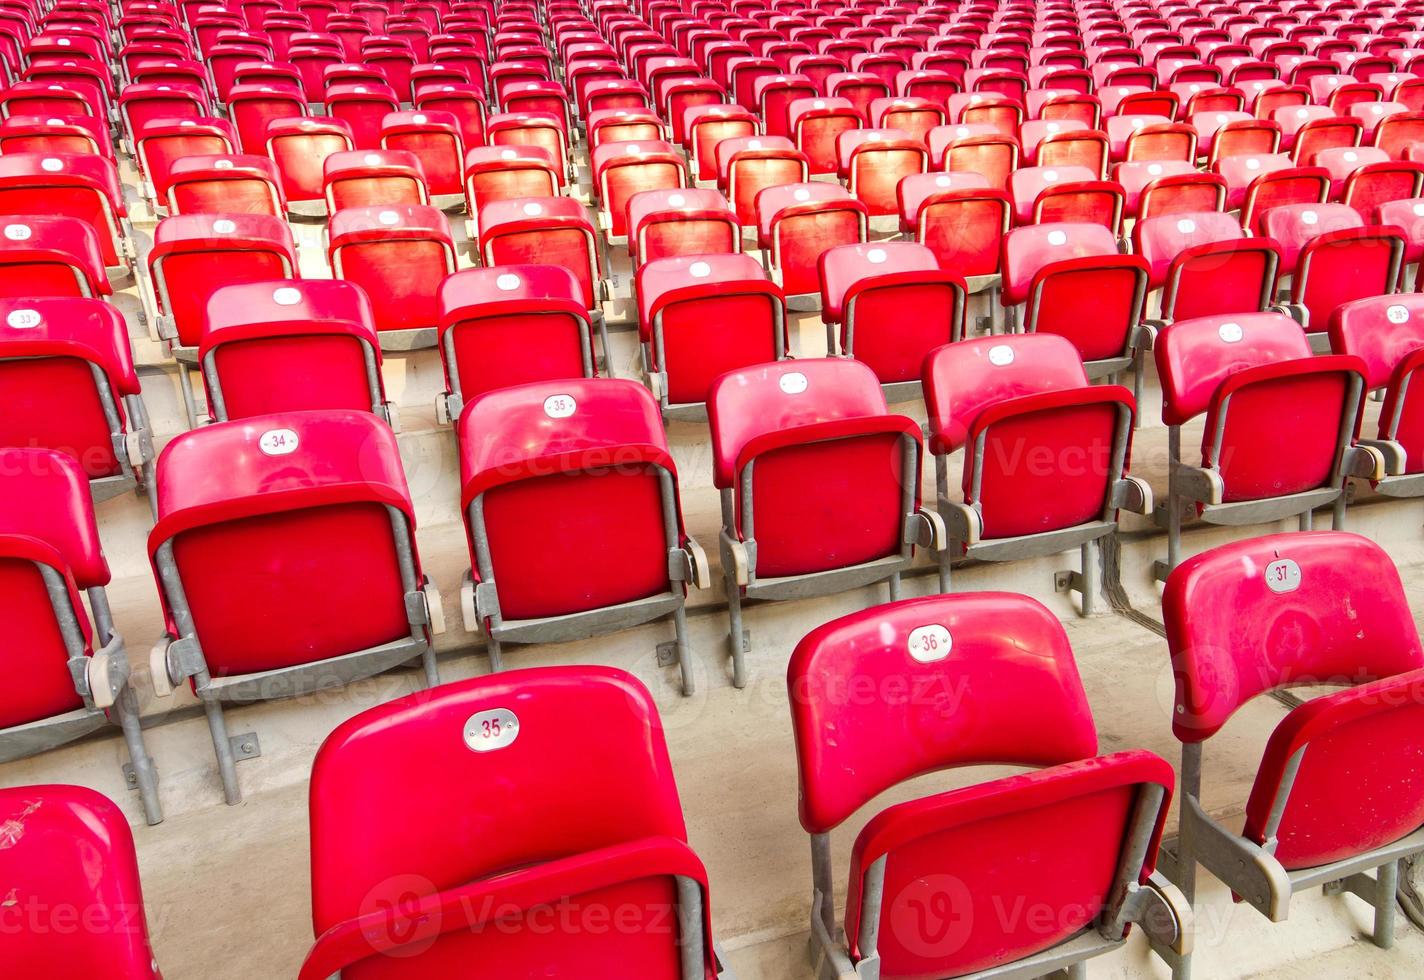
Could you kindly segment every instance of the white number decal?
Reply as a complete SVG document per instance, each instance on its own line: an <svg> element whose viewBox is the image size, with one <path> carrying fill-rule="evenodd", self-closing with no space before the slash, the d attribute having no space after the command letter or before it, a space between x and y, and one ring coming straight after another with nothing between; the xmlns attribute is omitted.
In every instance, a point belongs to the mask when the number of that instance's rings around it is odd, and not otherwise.
<svg viewBox="0 0 1424 980"><path fill-rule="evenodd" d="M1008 345L994 345L989 349L988 356L990 363L995 366L1006 366L1012 363L1015 357L1013 349Z"/></svg>
<svg viewBox="0 0 1424 980"><path fill-rule="evenodd" d="M806 392L808 385L808 380L804 374L799 372L789 372L779 377L779 387L785 394L794 395Z"/></svg>
<svg viewBox="0 0 1424 980"><path fill-rule="evenodd" d="M945 659L952 650L952 638L947 628L939 624L927 624L911 631L907 641L907 650L912 659L921 663L931 663Z"/></svg>
<svg viewBox="0 0 1424 980"><path fill-rule="evenodd" d="M296 432L290 429L275 429L263 433L259 440L259 450L268 456L283 456L295 452L299 444L299 438Z"/></svg>
<svg viewBox="0 0 1424 980"><path fill-rule="evenodd" d="M42 321L42 316L34 309L18 309L10 312L6 318L7 326L18 329L27 329L39 326Z"/></svg>
<svg viewBox="0 0 1424 980"><path fill-rule="evenodd" d="M1295 591L1301 585L1301 571L1297 563L1290 559L1280 559L1267 564L1265 571L1265 580L1268 588L1273 592L1279 594Z"/></svg>
<svg viewBox="0 0 1424 980"><path fill-rule="evenodd" d="M1402 324L1408 321L1410 317L1409 309L1403 305L1395 304L1387 308L1386 312L1386 316L1389 322L1396 324Z"/></svg>
<svg viewBox="0 0 1424 980"><path fill-rule="evenodd" d="M570 417L576 409L576 401L571 395L559 394L547 397L543 404L543 409L546 416L552 419L561 419Z"/></svg>
<svg viewBox="0 0 1424 980"><path fill-rule="evenodd" d="M487 752L505 748L512 744L517 738L519 733L519 720L513 712L503 707L476 713L469 718L464 727L464 739L467 747L476 752Z"/></svg>

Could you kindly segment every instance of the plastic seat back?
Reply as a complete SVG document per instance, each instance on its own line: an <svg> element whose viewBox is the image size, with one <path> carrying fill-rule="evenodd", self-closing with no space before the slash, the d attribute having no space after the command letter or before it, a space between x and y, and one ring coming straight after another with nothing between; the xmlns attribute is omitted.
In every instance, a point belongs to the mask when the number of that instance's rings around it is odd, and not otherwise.
<svg viewBox="0 0 1424 980"><path fill-rule="evenodd" d="M488 391L468 403L460 420L462 495L477 581L492 573L502 619L529 619L565 615L644 599L671 590L667 554L682 542L668 539L663 498L676 487L676 470L668 450L657 403L647 389L633 381L610 379L562 379ZM559 513L557 523L539 516ZM678 517L671 535L681 535Z"/></svg>
<svg viewBox="0 0 1424 980"><path fill-rule="evenodd" d="M1224 501L1265 499L1327 486L1335 476L1343 441L1356 430L1360 391L1363 387L1364 362L1344 356L1312 357L1308 340L1298 323L1279 313L1254 313L1176 321L1160 333L1154 349L1164 392L1163 420L1176 426L1206 412L1206 424L1202 442L1204 466L1216 467L1222 478ZM1290 413L1279 410L1284 403L1292 406Z"/></svg>
<svg viewBox="0 0 1424 980"><path fill-rule="evenodd" d="M424 166L416 155L406 150L381 148L374 150L344 150L329 154L321 164L322 191L329 212L333 214L344 209L377 206L421 206L430 204L430 188L427 182Z"/></svg>
<svg viewBox="0 0 1424 980"><path fill-rule="evenodd" d="M166 203L170 214L259 214L285 218L286 203L281 191L281 181L275 165L267 156L221 154L209 156L190 156L176 160L171 169Z"/></svg>
<svg viewBox="0 0 1424 980"><path fill-rule="evenodd" d="M1419 693L1424 687L1424 654L1396 568L1379 546L1357 535L1323 531L1272 535L1219 547L1184 562L1169 579L1163 603L1177 689L1173 731L1183 743L1199 743L1213 736L1246 702L1265 692L1297 685L1348 684L1353 688L1309 701L1289 714L1272 732L1247 806L1246 837L1262 842L1272 836L1277 859L1287 868L1308 867L1353 856L1404 836L1424 822L1424 792L1414 781L1421 716ZM1282 812L1272 817L1280 793L1288 792Z"/></svg>
<svg viewBox="0 0 1424 980"><path fill-rule="evenodd" d="M108 928L46 929L8 929L0 934L0 956L16 976L40 976L53 971L58 962L84 976L121 976L135 980L159 980L160 976L149 938L133 838L127 819L117 805L96 791L77 786L43 785L0 788L0 825L15 831L6 835L7 846L0 850L0 874L22 908L48 909L51 915L67 908L108 924Z"/></svg>
<svg viewBox="0 0 1424 980"><path fill-rule="evenodd" d="M329 225L329 258L335 275L360 285L371 299L378 332L434 329L438 320L437 290L441 281L455 270L456 262L451 232L445 216L437 208L426 206L376 207L347 208L334 214Z"/></svg>
<svg viewBox="0 0 1424 980"><path fill-rule="evenodd" d="M0 663L12 679L0 700L0 730L31 723L80 709L85 702L77 692L69 664L72 657L92 652L92 627L77 593L109 583L110 574L99 539L85 470L66 452L37 448L0 448L7 505L0 519L0 609L5 617L7 641L0 655ZM62 624L51 588L57 588L68 598L68 609L76 618L72 633Z"/></svg>
<svg viewBox="0 0 1424 980"><path fill-rule="evenodd" d="M823 320L828 324L840 323L839 344L841 351L872 367L883 383L918 380L921 362L931 349L962 338L966 288L957 274L941 270L934 253L925 246L910 242L841 245L822 252L819 261Z"/></svg>
<svg viewBox="0 0 1424 980"><path fill-rule="evenodd" d="M0 296L12 297L61 296L89 297L107 295L112 292L98 235L89 223L73 217L32 214L0 218Z"/></svg>
<svg viewBox="0 0 1424 980"><path fill-rule="evenodd" d="M864 241L868 233L868 216L866 206L837 184L810 182L787 184L766 188L757 194L759 243L770 255L772 269L780 272L783 289L788 296L814 293L819 290L818 259L828 248Z"/></svg>
<svg viewBox="0 0 1424 980"><path fill-rule="evenodd" d="M213 677L241 675L323 660L410 638L412 627L406 612L406 576L420 574L413 553L414 515L394 433L370 412L334 411L284 413L215 424L181 434L166 445L157 462L158 521L148 539L151 558L170 551L206 662ZM169 616L173 615L172 598L159 584Z"/></svg>
<svg viewBox="0 0 1424 980"><path fill-rule="evenodd" d="M709 979L716 976L706 915L706 873L686 844L686 831L660 721L649 692L633 676L607 667L526 669L462 682L380 706L346 722L326 740L314 763L311 800L313 919L319 941L300 976L305 980L330 976L410 978L448 974L474 961L511 975L550 969L590 975L627 975L654 980L686 980L681 965L677 928L658 928L657 923L678 922L679 879L700 893L701 968ZM629 929L542 928L546 912L570 902L587 911L637 908ZM417 880L420 906L442 910L432 917L409 908L408 889ZM599 739L577 739L581 718L598 719ZM384 908L374 929L394 941L373 946L370 913ZM564 802L579 798L581 819L570 823ZM453 822L451 838L429 834L429 826Z"/></svg>
<svg viewBox="0 0 1424 980"><path fill-rule="evenodd" d="M1086 762L1097 753L1097 734L1063 627L1040 603L1022 596L991 592L898 601L847 616L815 629L798 644L787 670L799 770L801 823L811 834L826 834L882 792L924 773L983 764L1057 767L900 803L871 817L852 849L846 927L853 960L870 952L861 945L872 936L886 976L953 976L1004 964L1054 945L1091 923L1107 902L1122 861L1123 841L1142 784L1156 784L1165 796L1172 781L1170 766L1146 752L1126 753ZM1024 897L1060 912L1049 931L993 916L962 917L947 936L937 936L908 910L926 897L925 882L952 881L943 915L953 917L957 906ZM909 690L906 699L860 699L835 693L858 677L870 678L878 689ZM883 858L883 893L878 902L864 890L867 871ZM1150 825L1153 855L1162 813ZM1005 860L1008 854L1031 856L1027 864ZM861 920L871 907L878 910L879 922ZM946 711L947 698L965 707Z"/></svg>
<svg viewBox="0 0 1424 980"><path fill-rule="evenodd" d="M1089 386L1078 352L1067 339L1049 333L997 338L978 338L942 347L926 356L923 387L930 421L931 450L941 455L969 445L975 447L966 456L962 480L966 502L980 510L983 538L1009 537L1057 530L1113 517L1109 504L1110 483L1120 477L1130 452L1131 421L1136 410L1130 392L1117 386Z"/></svg>
<svg viewBox="0 0 1424 980"><path fill-rule="evenodd" d="M1332 315L1330 326L1331 349L1334 353L1358 356L1366 366L1365 383L1372 390L1384 389L1385 396L1379 419L1378 438L1398 442L1405 455L1403 472L1410 474L1424 472L1424 413L1419 386L1413 382L1414 375L1424 361L1424 303L1418 292L1360 299L1341 304Z"/></svg>
<svg viewBox="0 0 1424 980"><path fill-rule="evenodd" d="M555 265L497 265L491 267L459 271L446 278L439 287L440 346L448 383L467 402L483 392L540 381L584 377L596 374L588 309L581 284L568 268Z"/></svg>
<svg viewBox="0 0 1424 980"><path fill-rule="evenodd" d="M204 314L211 291L223 285L296 277L298 270L296 251L290 228L283 219L267 215L220 215L201 214L172 216L161 220L154 233L154 244L148 255L149 271L159 308L172 321L166 335L180 347L196 348L200 341Z"/></svg>
<svg viewBox="0 0 1424 980"><path fill-rule="evenodd" d="M208 298L198 355L209 382L210 403L220 398L221 408L214 416L223 421L281 412L329 409L378 410L382 403L379 347L370 302L359 286L340 280L278 280L217 287Z"/></svg>
<svg viewBox="0 0 1424 980"><path fill-rule="evenodd" d="M585 207L569 197L514 198L487 203L479 211L479 254L485 266L536 264L561 265L572 273L578 281L585 310L594 310L599 304L600 276L597 241Z"/></svg>
<svg viewBox="0 0 1424 980"><path fill-rule="evenodd" d="M747 506L753 507L757 577L797 575L858 564L901 553L904 519L918 501L919 427L905 417L887 414L879 380L867 365L844 359L805 359L762 364L728 373L715 380L707 396L714 457L714 481L719 488L735 490L737 532L745 538ZM856 520L845 521L847 502L855 500Z"/></svg>

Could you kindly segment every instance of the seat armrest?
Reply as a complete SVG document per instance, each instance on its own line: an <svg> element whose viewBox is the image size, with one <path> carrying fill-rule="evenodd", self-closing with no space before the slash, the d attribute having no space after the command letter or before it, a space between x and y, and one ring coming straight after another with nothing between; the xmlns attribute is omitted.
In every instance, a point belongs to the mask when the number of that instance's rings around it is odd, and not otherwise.
<svg viewBox="0 0 1424 980"><path fill-rule="evenodd" d="M1390 466L1393 461L1387 458L1383 450L1377 446L1362 441L1344 450L1342 461L1342 469L1345 475L1378 482L1392 472Z"/></svg>
<svg viewBox="0 0 1424 980"><path fill-rule="evenodd" d="M1384 473L1388 476L1400 475L1404 473L1407 463L1407 453L1402 444L1393 440L1371 439L1359 439L1356 445L1362 447L1369 447L1379 452L1384 460Z"/></svg>
<svg viewBox="0 0 1424 980"><path fill-rule="evenodd" d="M977 543L982 537L982 518L976 507L953 501L940 500L940 515L945 526L948 538L962 543L967 546Z"/></svg>
<svg viewBox="0 0 1424 980"><path fill-rule="evenodd" d="M935 553L942 552L947 545L948 535L944 519L934 510L922 507L914 513L906 516L904 542L928 549Z"/></svg>
<svg viewBox="0 0 1424 980"><path fill-rule="evenodd" d="M85 660L83 682L87 690L80 692L88 695L95 708L106 709L112 708L129 680L130 670L121 637L114 633L107 644Z"/></svg>
<svg viewBox="0 0 1424 980"><path fill-rule="evenodd" d="M1112 508L1142 515L1150 515L1153 509L1154 499L1152 490L1149 484L1140 478L1131 476L1123 476L1113 484L1111 495Z"/></svg>
<svg viewBox="0 0 1424 980"><path fill-rule="evenodd" d="M1173 488L1175 492L1188 499L1209 505L1222 503L1224 498L1224 483L1218 471L1173 461L1172 468Z"/></svg>
<svg viewBox="0 0 1424 980"><path fill-rule="evenodd" d="M706 589L711 584L710 565L704 549L695 539L688 537L682 547L671 549L669 553L670 569L674 573L671 577L676 581L690 582L697 589Z"/></svg>
<svg viewBox="0 0 1424 980"><path fill-rule="evenodd" d="M724 528L719 534L720 553L724 568L733 575L737 586L747 586L751 583L752 567L751 552L746 543L737 540Z"/></svg>

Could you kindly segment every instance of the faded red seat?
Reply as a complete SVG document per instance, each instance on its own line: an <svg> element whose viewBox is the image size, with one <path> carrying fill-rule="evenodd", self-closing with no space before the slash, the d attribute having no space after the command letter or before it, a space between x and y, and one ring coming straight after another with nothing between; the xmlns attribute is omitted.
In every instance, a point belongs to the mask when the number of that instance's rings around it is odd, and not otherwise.
<svg viewBox="0 0 1424 980"><path fill-rule="evenodd" d="M811 955L841 976L858 976L857 964L891 978L972 976L1011 969L1038 976L1064 966L1078 971L1084 961L1122 946L1131 923L1140 926L1158 954L1173 958L1191 949L1190 910L1178 891L1153 870L1175 776L1169 764L1148 751L1132 750L1099 757L1097 733L1063 626L1041 604L1024 596L989 592L894 601L834 620L806 635L792 655L787 678L797 752L801 825L812 837ZM836 926L830 834L882 793L924 774L992 763L1031 767L1034 771L904 800L870 813L850 849L844 939ZM945 711L940 697L864 698L844 694L864 682L873 690L960 691L960 710ZM1024 916L976 915L976 910L1020 901L1045 911L1032 925Z"/></svg>

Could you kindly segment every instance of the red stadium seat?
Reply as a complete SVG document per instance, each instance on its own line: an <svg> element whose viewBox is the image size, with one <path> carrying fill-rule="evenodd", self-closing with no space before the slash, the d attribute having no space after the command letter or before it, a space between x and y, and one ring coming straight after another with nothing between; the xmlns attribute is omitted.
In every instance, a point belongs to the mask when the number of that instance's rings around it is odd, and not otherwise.
<svg viewBox="0 0 1424 980"><path fill-rule="evenodd" d="M726 196L713 189L688 188L684 189L661 189L639 192L628 199L629 253L635 264L676 255L741 251L741 225Z"/></svg>
<svg viewBox="0 0 1424 980"><path fill-rule="evenodd" d="M1415 779L1424 677L1424 655L1398 572L1380 546L1358 536L1331 531L1272 535L1221 546L1184 562L1169 578L1162 605L1176 685L1173 731L1182 744L1182 829L1172 855L1173 875L1188 900L1193 899L1198 862L1245 902L1275 923L1287 919L1294 896L1324 886L1326 895L1352 891L1374 905L1374 942L1386 948L1392 943L1399 861L1424 851L1424 798ZM1300 684L1347 686L1304 702L1279 721L1267 739L1245 807L1245 828L1227 827L1203 808L1203 747L1240 708L1262 694ZM1246 748L1238 764L1252 765L1255 750Z"/></svg>
<svg viewBox="0 0 1424 980"><path fill-rule="evenodd" d="M1265 214L1265 232L1282 244L1282 270L1292 275L1289 310L1323 350L1326 330L1333 310L1346 301L1393 292L1399 280L1403 264L1405 240L1401 229L1377 226L1364 227L1357 211L1344 204L1278 206Z"/></svg>
<svg viewBox="0 0 1424 980"><path fill-rule="evenodd" d="M285 218L286 203L281 190L281 179L276 167L268 156L225 155L186 156L175 161L170 172L166 203L170 215L225 214L254 214Z"/></svg>
<svg viewBox="0 0 1424 980"><path fill-rule="evenodd" d="M483 265L556 264L570 271L579 283L582 302L603 335L605 329L602 306L606 291L601 269L598 243L586 207L570 197L542 197L501 200L485 205L479 213L478 254ZM605 336L604 351L608 350Z"/></svg>
<svg viewBox="0 0 1424 980"><path fill-rule="evenodd" d="M869 367L852 359L826 358L767 363L728 372L714 381L708 394L715 483L721 493L723 520L720 548L729 612L734 686L743 687L748 680L744 654L751 644L742 626L742 598L785 599L828 594L886 581L893 599L898 598L900 573L910 567L916 543L936 552L944 545L944 528L938 514L919 505L922 445L919 423L888 413L879 381ZM846 521L847 508L854 508L856 520Z"/></svg>
<svg viewBox="0 0 1424 980"><path fill-rule="evenodd" d="M366 84L335 84L326 89L324 97L326 114L348 124L352 132L356 149L375 149L380 147L381 122L386 115L400 110L400 99L392 87L370 83ZM308 89L308 99L312 95Z"/></svg>
<svg viewBox="0 0 1424 980"><path fill-rule="evenodd" d="M43 154L64 153L93 154L103 156L112 163L117 163L113 142L107 128L100 119L90 116L12 116L0 122L0 153L38 153Z"/></svg>
<svg viewBox="0 0 1424 980"><path fill-rule="evenodd" d="M967 288L959 273L942 270L932 249L910 241L839 245L823 251L817 263L821 285L821 317L826 326L828 350L835 356L851 357L870 366L887 390L887 397L893 400L919 396L921 364L931 349L963 339Z"/></svg>
<svg viewBox="0 0 1424 980"><path fill-rule="evenodd" d="M658 141L636 142L620 141L603 143L591 155L592 177L599 205L598 215L600 227L611 243L622 240L627 234L627 202L635 193L656 189L671 189L687 187L689 182L686 162L669 143Z"/></svg>
<svg viewBox="0 0 1424 980"><path fill-rule="evenodd" d="M354 140L349 126L335 119L319 117L302 117L275 120L267 126L265 150L278 170L289 213L296 215L322 216L327 214L323 177L325 161L333 155L354 150Z"/></svg>
<svg viewBox="0 0 1424 980"><path fill-rule="evenodd" d="M672 614L676 625L675 649L685 695L693 693L694 679L684 611L686 587L710 584L705 554L682 530L676 475L655 399L637 382L608 379L561 379L487 391L466 403L459 422L463 509L469 534L473 575L466 579L462 600L469 630L484 632L493 670L500 670L504 642L564 641L624 629ZM541 518L552 510L561 516L557 523ZM567 528L582 529L572 538Z"/></svg>
<svg viewBox="0 0 1424 980"><path fill-rule="evenodd" d="M437 407L442 422L458 420L465 403L488 391L537 382L597 376L598 360L593 338L593 323L580 282L567 268L557 265L512 264L460 271L446 278L439 288L439 343L447 387Z"/></svg>
<svg viewBox="0 0 1424 980"><path fill-rule="evenodd" d="M754 258L744 254L708 254L661 259L641 265L635 276L635 293L638 298L640 344L644 371L666 417L703 418L710 385L723 373L782 358L788 354L784 295Z"/></svg>
<svg viewBox="0 0 1424 980"><path fill-rule="evenodd" d="M1366 365L1366 384L1369 389L1383 393L1384 401L1380 414L1377 439L1360 439L1362 444L1376 447L1385 458L1385 476L1373 482L1377 491L1390 496L1417 496L1424 493L1424 414L1420 410L1419 387L1411 382L1424 359L1424 299L1418 292L1353 300L1336 308L1329 327L1332 352L1360 357Z"/></svg>
<svg viewBox="0 0 1424 980"><path fill-rule="evenodd" d="M806 635L792 655L787 678L798 761L801 823L812 839L811 958L838 976L916 977L1081 974L1084 961L1122 946L1132 924L1139 925L1158 954L1171 959L1190 951L1190 909L1177 890L1153 870L1175 776L1165 760L1140 749L1098 756L1098 736L1065 632L1055 616L1025 596L985 592L895 601L834 620ZM890 788L900 788L899 802L869 812L850 850L844 940L839 939L834 903L831 833ZM1030 767L1036 770L925 796L905 795L903 785L917 775L990 763ZM869 690L960 691L960 709L944 711L941 697L867 698L844 694L868 683ZM1035 921L1002 913L1017 901L1044 910Z"/></svg>
<svg viewBox="0 0 1424 980"><path fill-rule="evenodd" d="M156 213L165 214L168 189L172 167L177 160L187 156L233 154L237 152L237 137L228 121L214 117L194 118L155 118L145 123L136 134L135 158L144 179L143 194Z"/></svg>
<svg viewBox="0 0 1424 980"><path fill-rule="evenodd" d="M267 85L240 84L233 87L227 99L228 117L238 134L241 153L253 155L263 155L267 153L268 125L274 121L304 117L306 113L306 100L298 90Z"/></svg>
<svg viewBox="0 0 1424 980"><path fill-rule="evenodd" d="M757 195L758 243L764 254L767 267L787 298L789 308L801 310L818 307L820 300L819 258L828 248L865 241L868 235L867 207L838 185L824 182L807 182L768 187Z"/></svg>
<svg viewBox="0 0 1424 980"><path fill-rule="evenodd" d="M807 155L813 175L837 174L839 166L837 142L842 133L866 126L866 117L846 98L806 98L793 101L788 107L788 124L791 136L797 148Z"/></svg>
<svg viewBox="0 0 1424 980"><path fill-rule="evenodd" d="M520 198L556 197L564 187L564 178L551 155L540 147L501 146L497 147L476 147L466 151L464 176L467 212L474 219L488 202Z"/></svg>
<svg viewBox="0 0 1424 980"><path fill-rule="evenodd" d="M885 129L858 129L842 133L837 138L839 174L846 183L850 192L865 204L874 226L881 225L885 231L898 229L897 185L905 176L928 172L930 155L927 146L901 130ZM875 218L886 219L876 223Z"/></svg>
<svg viewBox="0 0 1424 980"><path fill-rule="evenodd" d="M435 347L438 318L437 289L444 278L456 270L456 257L450 228L443 214L433 206L353 207L333 213L329 227L328 257L334 276L360 285L371 300L378 333L385 351Z"/></svg>
<svg viewBox="0 0 1424 980"><path fill-rule="evenodd" d="M757 225L756 201L759 194L766 189L810 181L810 165L807 156L796 148L788 138L781 136L726 137L715 145L718 187L727 195L741 226Z"/></svg>
<svg viewBox="0 0 1424 980"><path fill-rule="evenodd" d="M135 980L162 980L148 932L133 835L125 815L111 800L88 788L68 785L23 785L0 788L0 826L22 829L0 854L0 874L22 903L52 926L45 928L10 928L0 935L0 957L17 976L41 976L54 971L58 962L84 976L118 975ZM57 914L60 922L75 921L74 929L51 924ZM77 925L86 915L91 926L85 929Z"/></svg>
<svg viewBox="0 0 1424 980"><path fill-rule="evenodd" d="M590 977L635 976L645 980L720 980L722 967L712 943L706 871L690 847L661 723L648 689L626 672L602 667L532 669L464 681L377 707L345 723L324 742L313 767L311 801L313 922L318 938L298 980L369 973L400 980L457 972L472 962L495 964L509 976L547 969ZM473 831L462 847L426 846L427 829L453 814L466 814ZM361 815L379 811L398 799L407 803L375 832ZM567 799L577 796L584 817L573 829L562 819ZM402 882L427 881L414 905ZM576 734L584 724L598 724L599 739L578 739ZM623 922L620 928L587 928L584 922ZM433 751L451 739L458 755ZM567 907L581 910L570 918L557 913Z"/></svg>
<svg viewBox="0 0 1424 980"><path fill-rule="evenodd" d="M1116 530L1118 508L1144 514L1152 512L1152 492L1144 481L1127 476L1136 401L1124 388L1090 384L1076 350L1066 338L1045 334L972 339L938 348L925 358L922 374L929 421L929 449L935 455L938 507L952 545L940 553L940 591L950 591L950 558L961 554L972 559L1007 560L1056 554L1075 546L1081 548L1081 572L1072 574L1073 589L1081 593L1084 615L1092 615L1098 590L1096 541ZM961 503L949 496L948 458L965 448Z"/></svg>
<svg viewBox="0 0 1424 980"><path fill-rule="evenodd" d="M97 233L105 265L111 275L125 274L135 253L117 169L108 159L92 155L19 153L0 156L0 215L50 214L73 217L88 222Z"/></svg>
<svg viewBox="0 0 1424 980"><path fill-rule="evenodd" d="M383 149L410 152L418 158L433 200L437 206L448 207L463 200L463 144L457 119L453 114L432 110L390 113L382 120L380 144Z"/></svg>
<svg viewBox="0 0 1424 980"><path fill-rule="evenodd" d="M325 206L329 215L350 207L390 206L423 206L431 203L429 187L422 162L412 152L398 149L378 149L374 150L344 150L329 154L322 163L322 183Z"/></svg>
<svg viewBox="0 0 1424 980"><path fill-rule="evenodd" d="M1163 420L1170 428L1171 479L1168 502L1168 559L1155 565L1162 580L1178 564L1183 510L1193 506L1203 522L1227 525L1260 524L1298 515L1303 528L1309 528L1313 509L1333 504L1336 527L1342 522L1346 500L1343 487L1346 476L1383 477L1384 458L1373 448L1355 444L1364 392L1365 362L1350 356L1312 357L1310 343L1298 324L1280 313L1268 312L1179 320L1163 329L1155 342L1156 363L1163 390ZM1180 427L1203 414L1205 418L1200 465L1184 462ZM1290 412L1278 411L1284 402L1294 406Z"/></svg>
<svg viewBox="0 0 1424 980"><path fill-rule="evenodd" d="M1024 331L1056 333L1067 337L1078 350L1090 377L1114 376L1137 360L1146 339L1142 320L1149 275L1147 263L1139 256L1119 255L1113 232L1097 224L1058 223L1016 228L1003 238L1003 301L1006 308L1025 303Z"/></svg>
<svg viewBox="0 0 1424 980"><path fill-rule="evenodd" d="M119 310L99 299L71 297L4 299L0 306L0 446L38 448L60 452L76 460L99 501L133 489L152 490L152 428L142 399L126 326Z"/></svg>
<svg viewBox="0 0 1424 980"><path fill-rule="evenodd" d="M372 411L399 429L394 407L386 400L380 373L381 355L370 303L360 288L342 280L271 280L219 287L211 292L207 305L199 351L211 419L220 422L282 412L333 409Z"/></svg>
<svg viewBox="0 0 1424 980"><path fill-rule="evenodd" d="M38 215L19 215L0 218L0 297L95 297L112 294L112 287L107 276L99 238L91 224L76 218Z"/></svg>
<svg viewBox="0 0 1424 980"><path fill-rule="evenodd" d="M1266 311L1275 299L1278 270L1281 262L1279 244L1268 238L1247 238L1235 217L1218 211L1185 212L1142 219L1133 228L1134 252L1144 258L1150 269L1149 287L1162 290L1157 326L1182 319L1222 314Z"/></svg>
<svg viewBox="0 0 1424 980"><path fill-rule="evenodd" d="M285 412L211 425L176 436L165 448L157 463L158 518L147 542L166 616L166 635L152 653L150 672L160 697L188 678L206 713L227 804L242 801L235 763L261 753L255 732L230 740L222 705L294 696L348 684L419 658L429 687L439 683L430 636L443 628L439 597L422 577L414 539L414 514L394 433L369 411Z"/></svg>

